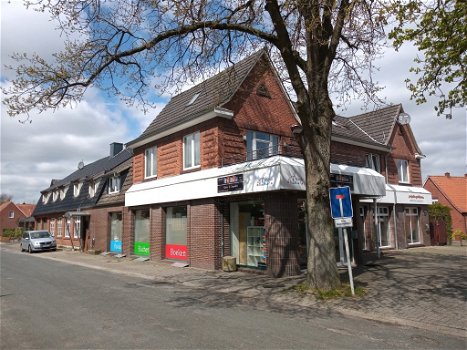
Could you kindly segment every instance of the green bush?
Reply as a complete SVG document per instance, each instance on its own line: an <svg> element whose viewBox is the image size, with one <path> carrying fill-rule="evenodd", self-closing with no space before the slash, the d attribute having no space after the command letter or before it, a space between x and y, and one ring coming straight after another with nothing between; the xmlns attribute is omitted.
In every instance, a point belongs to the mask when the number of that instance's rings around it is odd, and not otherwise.
<svg viewBox="0 0 467 350"><path fill-rule="evenodd" d="M463 233L462 231L457 229L453 233L452 231L451 238L453 240L467 240L467 234Z"/></svg>
<svg viewBox="0 0 467 350"><path fill-rule="evenodd" d="M21 228L16 228L14 229L3 229L2 236L4 237L8 237L11 239L17 239L21 237L23 233L23 229Z"/></svg>

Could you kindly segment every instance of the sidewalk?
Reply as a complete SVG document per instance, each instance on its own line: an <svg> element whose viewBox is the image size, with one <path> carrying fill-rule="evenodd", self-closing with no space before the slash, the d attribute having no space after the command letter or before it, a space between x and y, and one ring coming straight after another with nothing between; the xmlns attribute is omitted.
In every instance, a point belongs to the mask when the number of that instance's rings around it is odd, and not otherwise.
<svg viewBox="0 0 467 350"><path fill-rule="evenodd" d="M467 338L467 247L416 247L408 250L385 252L383 258L365 266L354 269L354 283L366 288L367 294L360 298L350 298L322 301L309 294L302 295L289 288L304 281L304 275L275 279L264 275L245 272L236 272L208 271L189 267L185 268L175 267L168 262L140 261L130 258L117 258L112 256L92 255L65 250L35 254L34 256L140 278L147 284L162 285L175 285L196 290L200 299L217 303L221 300L233 304L250 304L262 309L289 312L308 310L313 315L320 315L340 313L351 317L362 318L405 326L410 326L441 333ZM18 248L18 244L4 244L0 247L14 250Z"/></svg>

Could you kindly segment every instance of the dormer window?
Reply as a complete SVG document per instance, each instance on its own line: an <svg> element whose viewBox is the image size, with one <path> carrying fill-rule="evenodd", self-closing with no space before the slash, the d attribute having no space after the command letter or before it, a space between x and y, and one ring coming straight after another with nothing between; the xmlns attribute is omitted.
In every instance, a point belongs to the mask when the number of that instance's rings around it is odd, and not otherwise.
<svg viewBox="0 0 467 350"><path fill-rule="evenodd" d="M65 198L68 188L69 187L65 187L61 189L60 192L60 199L63 200Z"/></svg>
<svg viewBox="0 0 467 350"><path fill-rule="evenodd" d="M98 187L99 185L99 181L90 181L88 190L90 198L94 197L97 192Z"/></svg>
<svg viewBox="0 0 467 350"><path fill-rule="evenodd" d="M196 93L195 93L187 104L186 106L190 106L191 105L196 101L200 94L200 92Z"/></svg>
<svg viewBox="0 0 467 350"><path fill-rule="evenodd" d="M46 204L48 201L50 197L50 193L44 193L42 196L42 200L43 204Z"/></svg>
<svg viewBox="0 0 467 350"><path fill-rule="evenodd" d="M73 189L74 197L80 196L79 195L82 185L82 183L76 183L73 185Z"/></svg>
<svg viewBox="0 0 467 350"><path fill-rule="evenodd" d="M110 178L109 179L109 185L108 194L117 193L120 191L120 177L119 175L115 175Z"/></svg>
<svg viewBox="0 0 467 350"><path fill-rule="evenodd" d="M409 183L409 165L407 160L401 159L397 159L396 162L398 175L398 179L400 183Z"/></svg>
<svg viewBox="0 0 467 350"><path fill-rule="evenodd" d="M57 189L58 190L54 190L53 193L53 202L54 202L58 199L59 195L59 190Z"/></svg>

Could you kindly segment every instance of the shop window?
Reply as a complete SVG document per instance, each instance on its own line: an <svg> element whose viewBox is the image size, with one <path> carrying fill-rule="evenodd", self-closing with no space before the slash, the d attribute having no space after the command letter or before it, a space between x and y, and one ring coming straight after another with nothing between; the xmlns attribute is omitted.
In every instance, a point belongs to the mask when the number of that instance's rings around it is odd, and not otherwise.
<svg viewBox="0 0 467 350"><path fill-rule="evenodd" d="M150 218L149 209L144 209L142 210L136 210L135 213L134 251L134 255L149 256L150 254Z"/></svg>
<svg viewBox="0 0 467 350"><path fill-rule="evenodd" d="M405 208L405 231L408 244L415 244L420 243L419 226L419 221L418 208L407 207L409 208Z"/></svg>
<svg viewBox="0 0 467 350"><path fill-rule="evenodd" d="M187 210L186 206L179 206L175 207L168 207L166 211L166 259L187 260Z"/></svg>
<svg viewBox="0 0 467 350"><path fill-rule="evenodd" d="M380 172L381 167L380 166L380 159L379 155L375 154L368 154L366 157L366 167L374 170L378 172Z"/></svg>
<svg viewBox="0 0 467 350"><path fill-rule="evenodd" d="M145 150L145 178L151 178L157 176L157 147L155 146L149 148Z"/></svg>
<svg viewBox="0 0 467 350"><path fill-rule="evenodd" d="M183 166L184 170L200 167L200 132L196 132L191 134L184 137L183 140Z"/></svg>
<svg viewBox="0 0 467 350"><path fill-rule="evenodd" d="M400 183L409 183L409 177L408 162L407 160L398 159L396 162L398 174L398 179Z"/></svg>
<svg viewBox="0 0 467 350"><path fill-rule="evenodd" d="M248 161L266 158L270 156L276 155L278 154L279 136L257 131L247 131L247 159Z"/></svg>
<svg viewBox="0 0 467 350"><path fill-rule="evenodd" d="M122 251L122 231L123 226L122 217L122 212L114 212L109 214L110 216L110 252L121 253Z"/></svg>
<svg viewBox="0 0 467 350"><path fill-rule="evenodd" d="M389 234L390 236L389 227L389 211L388 207L378 207L378 214L377 227L380 232L379 242L378 242L380 247L386 247L390 246L390 239Z"/></svg>

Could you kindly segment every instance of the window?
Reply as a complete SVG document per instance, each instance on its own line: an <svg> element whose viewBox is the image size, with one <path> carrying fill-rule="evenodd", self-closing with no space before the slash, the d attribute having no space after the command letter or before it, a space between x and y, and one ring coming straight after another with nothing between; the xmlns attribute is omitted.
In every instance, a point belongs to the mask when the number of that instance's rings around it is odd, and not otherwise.
<svg viewBox="0 0 467 350"><path fill-rule="evenodd" d="M65 197L68 190L68 187L63 187L65 188L60 189L60 198L62 201Z"/></svg>
<svg viewBox="0 0 467 350"><path fill-rule="evenodd" d="M55 219L51 219L50 222L50 232L52 236L55 236L55 226L56 222Z"/></svg>
<svg viewBox="0 0 467 350"><path fill-rule="evenodd" d="M62 236L63 228L63 222L62 218L59 218L57 222L57 236L60 237Z"/></svg>
<svg viewBox="0 0 467 350"><path fill-rule="evenodd" d="M157 147L155 146L145 150L145 178L149 178L157 176Z"/></svg>
<svg viewBox="0 0 467 350"><path fill-rule="evenodd" d="M42 196L42 200L43 204L46 204L48 201L50 197L50 193L44 193Z"/></svg>
<svg viewBox="0 0 467 350"><path fill-rule="evenodd" d="M366 157L366 167L374 170L378 172L380 172L380 160L379 155L375 154L368 154Z"/></svg>
<svg viewBox="0 0 467 350"><path fill-rule="evenodd" d="M401 160L399 159L395 161L397 166L398 176L399 182L404 183L409 183L408 160Z"/></svg>
<svg viewBox="0 0 467 350"><path fill-rule="evenodd" d="M420 243L419 228L419 223L418 208L413 208L405 208L405 231L408 244L415 244Z"/></svg>
<svg viewBox="0 0 467 350"><path fill-rule="evenodd" d="M54 190L53 195L53 199L54 203L58 198L59 194L59 191L58 190Z"/></svg>
<svg viewBox="0 0 467 350"><path fill-rule="evenodd" d="M88 190L90 198L94 197L94 196L97 192L98 187L99 185L99 181L91 181L89 184L89 188Z"/></svg>
<svg viewBox="0 0 467 350"><path fill-rule="evenodd" d="M199 96L200 94L200 92L196 93L195 93L187 104L187 106L188 106L194 103Z"/></svg>
<svg viewBox="0 0 467 350"><path fill-rule="evenodd" d="M66 218L65 229L65 237L68 238L70 237L70 232L71 220L69 217L67 220Z"/></svg>
<svg viewBox="0 0 467 350"><path fill-rule="evenodd" d="M180 206L176 207L168 207L166 213L166 259L187 260L187 210L186 206Z"/></svg>
<svg viewBox="0 0 467 350"><path fill-rule="evenodd" d="M80 217L76 217L75 219L74 217L74 229L73 236L75 239L79 238L79 237L81 230L81 222Z"/></svg>
<svg viewBox="0 0 467 350"><path fill-rule="evenodd" d="M253 160L265 158L273 155L277 155L278 151L279 137L276 135L268 134L263 132L255 131L247 131L247 160Z"/></svg>
<svg viewBox="0 0 467 350"><path fill-rule="evenodd" d="M200 134L201 133L198 132L185 136L183 140L183 168L188 169L195 168L200 166Z"/></svg>
<svg viewBox="0 0 467 350"><path fill-rule="evenodd" d="M150 215L148 209L141 210L135 210L134 243L134 255L150 256Z"/></svg>
<svg viewBox="0 0 467 350"><path fill-rule="evenodd" d="M82 183L76 183L73 185L73 189L74 197L77 197L79 195L82 185Z"/></svg>
<svg viewBox="0 0 467 350"><path fill-rule="evenodd" d="M379 241L378 243L380 247L386 247L390 246L389 227L389 211L388 207L378 207L377 228L380 232L381 236L379 237Z"/></svg>
<svg viewBox="0 0 467 350"><path fill-rule="evenodd" d="M109 179L109 190L108 192L109 194L114 193L118 193L120 190L120 178L117 174Z"/></svg>
<svg viewBox="0 0 467 350"><path fill-rule="evenodd" d="M122 253L122 234L123 230L122 217L122 212L114 212L110 214L110 252Z"/></svg>
<svg viewBox="0 0 467 350"><path fill-rule="evenodd" d="M8 217L11 219L13 219L15 216L15 212L13 211L9 211L9 213Z"/></svg>
<svg viewBox="0 0 467 350"><path fill-rule="evenodd" d="M370 242L371 236L367 234L366 226L366 217L368 210L366 206L360 206L359 209L360 218L362 226L364 240L363 245L363 250L369 251L370 249Z"/></svg>

